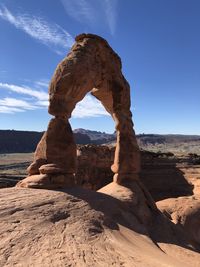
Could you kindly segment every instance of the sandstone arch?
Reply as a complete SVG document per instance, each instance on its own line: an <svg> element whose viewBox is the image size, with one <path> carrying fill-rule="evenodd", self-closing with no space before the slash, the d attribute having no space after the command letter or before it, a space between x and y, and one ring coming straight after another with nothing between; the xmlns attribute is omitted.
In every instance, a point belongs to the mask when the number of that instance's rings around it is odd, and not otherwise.
<svg viewBox="0 0 200 267"><path fill-rule="evenodd" d="M76 163L76 146L74 141L69 119L76 104L83 99L85 95L89 92L99 100L110 114L115 122L117 134L117 140L114 163L111 168L114 173L114 181L120 184L127 180L137 179L140 168L140 155L133 128L132 115L130 109L130 88L128 83L121 72L121 60L104 39L98 36L90 34L82 34L76 37L76 41L66 58L57 66L49 87L49 113L55 117L51 120L46 131L38 145L34 157L34 162L29 166L28 170L29 176L25 179L18 183L18 186L25 187L50 188L57 188L74 185L75 183Z"/></svg>

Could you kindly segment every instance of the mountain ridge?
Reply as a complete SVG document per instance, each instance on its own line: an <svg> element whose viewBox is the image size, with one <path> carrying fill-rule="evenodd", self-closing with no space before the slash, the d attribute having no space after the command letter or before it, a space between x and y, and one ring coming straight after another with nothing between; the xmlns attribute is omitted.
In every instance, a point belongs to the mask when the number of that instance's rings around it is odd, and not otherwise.
<svg viewBox="0 0 200 267"><path fill-rule="evenodd" d="M30 131L8 130L0 130L0 153L18 153L33 152L35 149L44 132ZM196 142L200 143L200 135L194 135L172 134L164 134L166 135L158 134L137 134L137 140L140 147L159 145L164 145L182 143L196 143ZM116 139L115 133L112 134L98 131L91 130L87 130L82 128L78 128L73 130L76 144L94 144L98 145L105 144L114 144Z"/></svg>

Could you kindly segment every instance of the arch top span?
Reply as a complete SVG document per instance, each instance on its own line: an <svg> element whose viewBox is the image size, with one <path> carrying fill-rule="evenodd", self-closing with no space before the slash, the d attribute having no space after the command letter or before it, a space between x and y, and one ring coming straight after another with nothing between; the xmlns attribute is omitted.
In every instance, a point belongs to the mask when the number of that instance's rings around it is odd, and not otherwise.
<svg viewBox="0 0 200 267"><path fill-rule="evenodd" d="M53 188L64 187L75 184L76 162L76 146L74 141L69 119L77 103L83 99L88 92L89 92L99 100L112 117L115 122L117 135L117 139L114 162L111 168L114 173L114 181L120 184L127 180L137 179L140 168L140 154L133 128L132 115L130 109L130 87L123 75L121 70L122 66L120 58L102 37L92 34L81 34L76 37L75 42L67 56L58 64L49 86L49 113L55 117L50 122L47 130L38 145L34 157L34 162L28 167L29 176L17 185L24 187Z"/></svg>
<svg viewBox="0 0 200 267"><path fill-rule="evenodd" d="M101 37L91 34L81 34L76 37L76 41L68 54L57 67L51 81L49 88L49 113L55 116L64 115L70 118L72 112L77 102L83 99L87 92L93 92L95 94L98 88L98 95L101 94L101 99L104 99L103 95L109 97L112 102L111 89L114 83L117 85L115 91L120 90L120 87L125 87L126 82L121 72L121 60L105 40Z"/></svg>

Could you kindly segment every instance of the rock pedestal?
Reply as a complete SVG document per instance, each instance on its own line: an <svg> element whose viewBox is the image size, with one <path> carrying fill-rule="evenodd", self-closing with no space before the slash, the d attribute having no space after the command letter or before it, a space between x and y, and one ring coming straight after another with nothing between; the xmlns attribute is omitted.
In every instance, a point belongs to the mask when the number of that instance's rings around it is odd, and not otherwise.
<svg viewBox="0 0 200 267"><path fill-rule="evenodd" d="M51 188L60 188L68 186L72 186L76 183L74 177L76 170L76 149L71 128L68 120L77 103L83 99L87 93L91 92L102 104L112 117L116 124L117 140L114 162L111 168L114 173L114 182L121 184L126 181L137 180L140 169L140 154L133 128L132 115L130 109L130 88L128 83L121 72L121 61L119 57L104 39L98 36L90 34L82 34L76 37L76 41L68 55L57 67L51 81L49 88L49 113L55 117L50 122L47 130L38 145L35 154L34 161L28 169L29 176L17 184L17 186L24 187Z"/></svg>
<svg viewBox="0 0 200 267"><path fill-rule="evenodd" d="M47 130L44 134L36 149L34 157L34 161L28 168L28 172L29 176L25 179L19 182L17 186L23 187L46 188L60 188L74 185L75 181L74 177L76 170L76 145L74 141L73 134L71 127L69 123L65 117L59 117L51 119Z"/></svg>

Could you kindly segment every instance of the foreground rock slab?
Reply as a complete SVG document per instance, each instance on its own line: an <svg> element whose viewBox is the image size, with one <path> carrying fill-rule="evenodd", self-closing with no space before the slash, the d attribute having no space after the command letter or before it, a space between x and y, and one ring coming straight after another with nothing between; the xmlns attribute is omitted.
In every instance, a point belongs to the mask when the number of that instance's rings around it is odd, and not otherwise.
<svg viewBox="0 0 200 267"><path fill-rule="evenodd" d="M184 233L179 231L174 224L159 212L151 205L145 205L145 199L138 197L141 193L141 188L133 185L134 190L125 186L111 183L99 192L94 192L81 188L69 188L64 191L55 191L40 189L8 188L0 190L0 234L1 238L0 247L0 266L20 266L24 267L31 266L98 266L127 266L155 267L168 266L199 266L200 260L200 254L195 252L195 248L188 246L188 241L184 239Z"/></svg>
<svg viewBox="0 0 200 267"><path fill-rule="evenodd" d="M199 194L194 196L183 197L175 198L171 198L167 199L157 202L157 204L160 210L170 218L174 223L183 227L184 231L188 234L188 238L189 238L191 242L200 248L200 198Z"/></svg>

